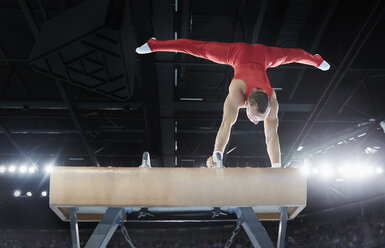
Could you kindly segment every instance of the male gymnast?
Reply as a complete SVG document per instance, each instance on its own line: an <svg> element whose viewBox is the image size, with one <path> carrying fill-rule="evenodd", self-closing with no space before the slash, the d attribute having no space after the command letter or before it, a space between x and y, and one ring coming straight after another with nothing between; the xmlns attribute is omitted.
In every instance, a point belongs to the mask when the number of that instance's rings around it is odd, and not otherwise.
<svg viewBox="0 0 385 248"><path fill-rule="evenodd" d="M145 54L153 52L179 52L210 60L216 63L231 65L234 69L234 76L229 87L229 92L224 103L223 116L221 124L216 137L213 155L208 158L206 162L207 167L212 168L217 166L217 153L223 158L223 153L229 139L231 129L237 119L238 113L240 108L246 108L246 113L249 120L255 124L264 121L265 140L269 157L273 168L277 168L281 167L281 157L279 139L277 131L278 125L278 104L275 91L271 87L266 73L266 69L276 67L283 64L294 63L294 62L313 66L325 71L329 69L330 65L318 54L312 55L300 49L272 47L259 44L249 44L240 42L234 43L210 42L183 39L160 41L152 37L148 42L136 49L136 53Z"/></svg>

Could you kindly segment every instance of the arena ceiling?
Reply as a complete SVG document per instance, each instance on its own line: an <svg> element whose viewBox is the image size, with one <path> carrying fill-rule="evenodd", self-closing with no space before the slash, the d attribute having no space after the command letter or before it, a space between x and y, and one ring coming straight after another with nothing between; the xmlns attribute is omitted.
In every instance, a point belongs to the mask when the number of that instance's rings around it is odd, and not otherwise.
<svg viewBox="0 0 385 248"><path fill-rule="evenodd" d="M28 199L39 207L42 199L13 198L13 190L17 188L34 191L38 195L41 190L48 190L48 177L44 173L45 165L51 163L63 166L113 166L134 167L140 165L143 151L149 151L152 157L152 165L158 167L202 167L212 152L217 131L221 122L223 102L233 75L232 68L182 54L168 53L137 55L133 50L153 36L160 40L183 38L212 41L259 43L272 46L301 48L313 54L319 54L331 64L331 70L324 72L308 66L292 64L268 70L268 76L280 102L279 133L283 163L287 166L302 166L307 160L314 164L327 159L336 166L345 159L374 162L383 167L385 135L379 123L384 119L385 93L385 38L384 1L370 1L244 0L196 0L126 1L112 0L104 12L106 19L96 16L98 9L87 8L88 1L60 0L51 1L37 0L2 0L0 7L0 166L19 165L35 166L40 170L32 175L5 173L0 175L0 199L1 219L8 219L6 214L11 208L18 212ZM270 162L266 150L263 125L255 125L248 121L245 112L241 111L230 138L225 157L225 167L270 167ZM309 206L305 211L312 211L372 197L384 193L383 176L378 180L362 183L321 182L317 177L309 181ZM83 23L91 19L103 22L97 32L93 26L82 27ZM85 32L88 27L92 32Z"/></svg>

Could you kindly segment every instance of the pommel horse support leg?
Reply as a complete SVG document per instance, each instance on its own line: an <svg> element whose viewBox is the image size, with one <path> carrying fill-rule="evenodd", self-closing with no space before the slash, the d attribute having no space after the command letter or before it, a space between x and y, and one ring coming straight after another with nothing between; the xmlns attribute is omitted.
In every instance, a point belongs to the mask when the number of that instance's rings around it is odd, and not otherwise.
<svg viewBox="0 0 385 248"><path fill-rule="evenodd" d="M273 244L259 220L280 220L279 234L277 248L283 248L284 246L287 219L293 219L305 208L307 191L306 179L298 169L290 168L217 168L213 169L203 168L153 168L149 169L137 168L76 167L58 166L51 172L50 181L50 208L64 221L70 221L73 248L80 248L77 222L99 222L85 247L90 248L105 248L118 226L126 221L129 214L131 219L144 209L156 215L150 220L155 220L163 213L169 213L202 212L212 213L214 208L214 218L218 218L223 213L235 214L239 224L244 228L254 247L263 248L273 248ZM144 164L148 165L149 157L145 156Z"/></svg>

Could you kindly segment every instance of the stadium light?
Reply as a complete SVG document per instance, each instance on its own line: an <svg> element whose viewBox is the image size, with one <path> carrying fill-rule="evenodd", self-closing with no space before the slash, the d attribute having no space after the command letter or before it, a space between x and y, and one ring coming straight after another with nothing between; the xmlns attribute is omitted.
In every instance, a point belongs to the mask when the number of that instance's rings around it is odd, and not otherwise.
<svg viewBox="0 0 385 248"><path fill-rule="evenodd" d="M53 169L54 165L52 164L50 164L46 166L45 169L46 173L51 173Z"/></svg>
<svg viewBox="0 0 385 248"><path fill-rule="evenodd" d="M300 170L301 170L301 173L307 176L310 175L311 171L311 169L307 166L302 166Z"/></svg>
<svg viewBox="0 0 385 248"><path fill-rule="evenodd" d="M0 166L0 172L1 174L5 173L6 169L6 167L4 166Z"/></svg>
<svg viewBox="0 0 385 248"><path fill-rule="evenodd" d="M326 162L323 164L322 165L320 169L321 169L321 176L326 179L329 178L333 176L334 172L333 168L329 165L330 164Z"/></svg>
<svg viewBox="0 0 385 248"><path fill-rule="evenodd" d="M26 194L29 198L30 196L31 198L32 194L31 192L27 192Z"/></svg>
<svg viewBox="0 0 385 248"><path fill-rule="evenodd" d="M12 173L16 171L16 166L12 165L10 166L9 166L8 170L10 170L8 171Z"/></svg>
<svg viewBox="0 0 385 248"><path fill-rule="evenodd" d="M27 167L24 165L20 166L19 169L20 173L24 174L27 170Z"/></svg>
<svg viewBox="0 0 385 248"><path fill-rule="evenodd" d="M297 148L297 151L301 151L304 147L301 145Z"/></svg>
<svg viewBox="0 0 385 248"><path fill-rule="evenodd" d="M350 162L345 162L342 166L338 167L337 171L342 177L349 178L353 177L355 172L355 166Z"/></svg>
<svg viewBox="0 0 385 248"><path fill-rule="evenodd" d="M383 168L381 167L377 167L375 170L377 174L382 174L383 172Z"/></svg>
<svg viewBox="0 0 385 248"><path fill-rule="evenodd" d="M41 194L42 197L46 197L47 196L47 192L46 191L42 191Z"/></svg>
<svg viewBox="0 0 385 248"><path fill-rule="evenodd" d="M32 165L30 168L29 166L28 172L29 170L29 174L30 172L31 174L36 172L36 170Z"/></svg>
<svg viewBox="0 0 385 248"><path fill-rule="evenodd" d="M371 166L368 166L366 170L366 174L370 176L374 174L375 173L375 169Z"/></svg>
<svg viewBox="0 0 385 248"><path fill-rule="evenodd" d="M16 197L19 197L21 194L22 193L18 190L17 189L14 193L15 198Z"/></svg>

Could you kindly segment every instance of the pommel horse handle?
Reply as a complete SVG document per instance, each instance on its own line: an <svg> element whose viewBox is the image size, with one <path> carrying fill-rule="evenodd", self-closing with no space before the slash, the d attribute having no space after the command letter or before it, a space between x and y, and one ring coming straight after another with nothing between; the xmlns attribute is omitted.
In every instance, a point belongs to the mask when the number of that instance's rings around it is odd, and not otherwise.
<svg viewBox="0 0 385 248"><path fill-rule="evenodd" d="M142 158L142 164L138 167L141 168L151 168L151 164L150 155L147 151L143 153Z"/></svg>

